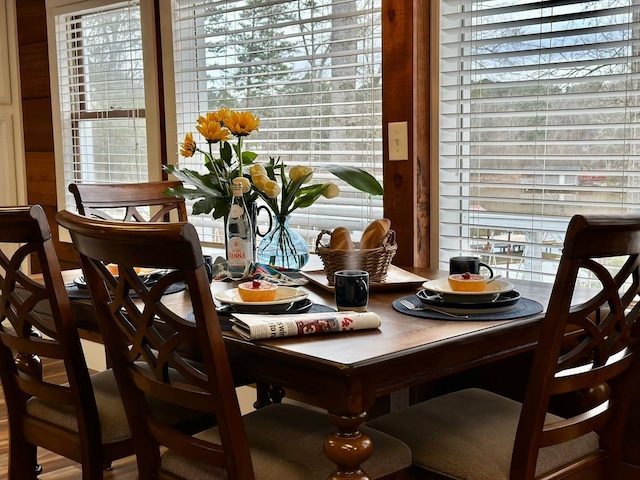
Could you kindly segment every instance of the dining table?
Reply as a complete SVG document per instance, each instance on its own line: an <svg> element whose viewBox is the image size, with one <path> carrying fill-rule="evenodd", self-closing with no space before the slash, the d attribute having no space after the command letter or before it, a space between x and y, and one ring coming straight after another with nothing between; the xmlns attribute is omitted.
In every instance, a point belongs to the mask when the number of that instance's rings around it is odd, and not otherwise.
<svg viewBox="0 0 640 480"><path fill-rule="evenodd" d="M377 399L484 365L524 353L535 347L551 290L552 284L509 278L503 280L512 283L521 296L540 305L538 313L514 319L475 319L476 315L462 316L445 316L420 312L420 316L399 308L396 300L402 297L413 298L424 282L447 277L448 272L428 268L406 267L393 267L396 271L405 272L412 281L372 284L367 310L378 314L381 319L380 328L345 332L250 341L229 330L223 332L226 347L234 374L262 384L277 386L294 399L325 410L335 427L335 432L327 438L323 446L326 456L338 466L330 478L369 479L361 465L371 453L370 438L360 432L360 426L365 422ZM99 330L90 300L71 298L79 329L94 340L99 339ZM334 294L327 282L311 281L297 288L304 289L314 304L335 308ZM187 290L164 296L163 303L185 316L191 308ZM212 281L211 288L213 294L236 286L236 282ZM64 271L65 282L71 282L82 272Z"/></svg>

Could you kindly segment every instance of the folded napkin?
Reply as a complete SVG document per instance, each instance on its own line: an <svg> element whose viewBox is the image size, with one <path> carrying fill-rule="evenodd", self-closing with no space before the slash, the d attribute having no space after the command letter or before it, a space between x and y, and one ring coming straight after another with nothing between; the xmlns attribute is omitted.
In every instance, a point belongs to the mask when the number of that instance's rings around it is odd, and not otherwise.
<svg viewBox="0 0 640 480"><path fill-rule="evenodd" d="M280 270L265 264L259 263L249 263L241 274L236 273L229 271L228 261L223 257L217 257L213 263L212 269L213 279L216 281L227 281L247 279L257 279L264 280L277 285L301 285L305 284L309 281L304 278L294 278L286 274L284 270Z"/></svg>

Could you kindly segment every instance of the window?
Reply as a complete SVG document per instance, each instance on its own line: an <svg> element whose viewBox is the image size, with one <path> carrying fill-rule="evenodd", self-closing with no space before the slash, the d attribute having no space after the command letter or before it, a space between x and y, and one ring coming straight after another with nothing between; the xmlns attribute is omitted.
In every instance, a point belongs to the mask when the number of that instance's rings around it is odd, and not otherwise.
<svg viewBox="0 0 640 480"><path fill-rule="evenodd" d="M260 130L246 139L245 148L259 154L258 161L280 156L289 165L300 164L316 168L314 179L325 178L340 184L341 196L331 200L321 199L309 208L294 212L290 223L313 246L321 229L332 229L339 225L347 227L357 236L373 218L382 218L382 200L356 191L321 169L324 164L340 162L364 168L382 181L381 58L381 0L321 0L310 2L283 0L236 0L212 2L201 0L174 0L173 18L175 87L177 115L176 145L189 132L194 132L198 115L225 107L250 112L261 118ZM202 215L189 219L198 227L202 241L223 242L222 222ZM178 158L179 166L204 171L201 158L195 156L189 159Z"/></svg>
<svg viewBox="0 0 640 480"><path fill-rule="evenodd" d="M59 103L60 120L54 122L57 126L56 161L60 163L58 170L58 189L61 208L75 209L75 203L67 188L70 183L119 183L148 181L144 75L142 50L140 1L122 2L101 2L101 6L81 9L80 4L53 8L48 13L53 22L55 35L55 55L52 60L57 68L57 77L54 82L58 95L53 95Z"/></svg>
<svg viewBox="0 0 640 480"><path fill-rule="evenodd" d="M445 268L448 257L462 253L476 253L496 267L503 276L551 281L555 274L568 221L573 214L637 212L640 198L640 93L638 87L640 59L640 4L631 0L566 1L500 0L443 0L441 8L440 241L440 268Z"/></svg>

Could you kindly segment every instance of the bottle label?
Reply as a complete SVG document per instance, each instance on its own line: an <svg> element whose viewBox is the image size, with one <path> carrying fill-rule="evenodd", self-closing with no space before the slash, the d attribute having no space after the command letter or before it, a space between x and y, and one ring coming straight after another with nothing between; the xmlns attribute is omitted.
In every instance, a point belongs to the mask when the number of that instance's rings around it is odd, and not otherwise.
<svg viewBox="0 0 640 480"><path fill-rule="evenodd" d="M244 213L244 210L242 206L238 205L232 205L229 212L229 217L232 218L237 218L241 217Z"/></svg>
<svg viewBox="0 0 640 480"><path fill-rule="evenodd" d="M239 237L231 237L228 242L228 258L227 258L229 266L241 266L243 267L252 260L251 250L251 243Z"/></svg>

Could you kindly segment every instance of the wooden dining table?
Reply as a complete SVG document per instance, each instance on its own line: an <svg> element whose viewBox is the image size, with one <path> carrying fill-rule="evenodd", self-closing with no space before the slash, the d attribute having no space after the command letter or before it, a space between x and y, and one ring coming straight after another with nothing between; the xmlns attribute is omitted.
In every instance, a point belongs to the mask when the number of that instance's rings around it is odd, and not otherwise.
<svg viewBox="0 0 640 480"><path fill-rule="evenodd" d="M394 299L414 294L420 286L413 283L372 286L368 310L377 313L382 320L378 329L309 336L253 341L245 340L230 330L224 332L226 346L234 373L257 382L281 387L292 398L326 410L337 431L325 441L324 452L339 468L331 478L368 479L360 466L370 454L369 438L358 430L379 398L483 365L520 354L535 347L543 314L511 320L474 321L468 318L449 318L441 320L412 316L395 310L392 306ZM523 296L540 302L545 310L552 285L507 278ZM75 315L82 329L97 335L94 312L88 300L73 300ZM302 287L314 303L336 307L330 287L311 282ZM162 301L183 315L190 306L187 291L166 295ZM446 272L420 268L410 268L411 273L427 280L446 277ZM212 293L234 287L234 283L213 281ZM64 273L67 281L77 275L78 271ZM349 453L345 464L345 447Z"/></svg>

